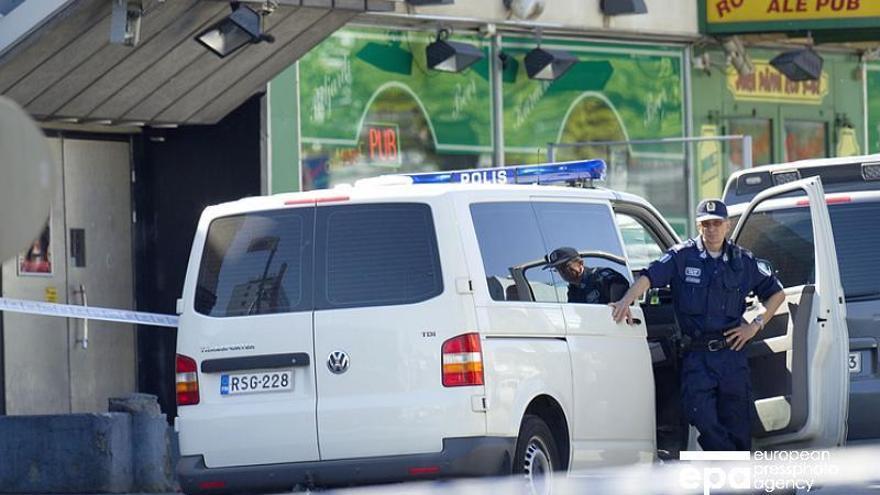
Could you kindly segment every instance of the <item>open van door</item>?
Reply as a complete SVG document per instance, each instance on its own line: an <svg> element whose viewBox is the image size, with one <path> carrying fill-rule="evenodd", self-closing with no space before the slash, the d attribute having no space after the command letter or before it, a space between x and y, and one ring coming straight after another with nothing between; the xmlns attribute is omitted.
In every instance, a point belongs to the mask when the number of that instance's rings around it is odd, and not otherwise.
<svg viewBox="0 0 880 495"><path fill-rule="evenodd" d="M845 319L846 313L831 224L821 181L817 176L767 189L754 198L740 218L731 239L771 265L762 262L763 269L773 269L785 288L786 301L766 326L748 346L754 398L753 434L756 448L777 449L829 448L845 442L849 387L847 360L849 339ZM746 316L749 320L757 315L760 305L755 302L749 306Z"/></svg>

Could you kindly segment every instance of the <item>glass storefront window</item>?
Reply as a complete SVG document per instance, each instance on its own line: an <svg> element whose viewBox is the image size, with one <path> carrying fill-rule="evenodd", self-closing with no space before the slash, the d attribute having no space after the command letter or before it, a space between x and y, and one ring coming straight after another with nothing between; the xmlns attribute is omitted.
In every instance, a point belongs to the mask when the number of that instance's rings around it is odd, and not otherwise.
<svg viewBox="0 0 880 495"><path fill-rule="evenodd" d="M502 85L506 160L508 164L545 162L549 143L578 143L602 141L623 141L683 136L682 50L660 47L631 46L578 41L569 39L543 39L543 46L548 49L564 50L577 57L578 61L567 73L553 81L530 80L525 69L524 56L535 47L531 38L504 37L503 48L507 61ZM595 146L586 145L579 147L559 148L555 159L562 160L597 157L606 151ZM661 146L640 150L636 153L665 153Z"/></svg>
<svg viewBox="0 0 880 495"><path fill-rule="evenodd" d="M827 135L827 126L825 122L794 120L786 120L784 125L785 141L785 154L784 161L794 161L813 158L824 158L828 156L827 151L828 136Z"/></svg>
<svg viewBox="0 0 880 495"><path fill-rule="evenodd" d="M436 147L431 126L424 112L412 95L400 88L388 88L375 98L362 123L358 140L355 146L326 143L316 140L303 146L303 190L326 188L342 183L352 183L359 179L378 175L405 172L427 172L491 166L491 153L439 152Z"/></svg>
<svg viewBox="0 0 880 495"><path fill-rule="evenodd" d="M687 199L691 192L687 175L686 145L682 143L668 143L659 148L656 144L630 143L605 146L604 158L608 166L607 184L610 188L636 194L649 200L664 216L680 235L686 235L689 227Z"/></svg>
<svg viewBox="0 0 880 495"><path fill-rule="evenodd" d="M755 166L773 163L772 132L772 120L757 118L733 118L728 120L728 135L750 135L752 139L752 165ZM738 141L732 141L730 147L730 173L742 170L744 166L742 144Z"/></svg>
<svg viewBox="0 0 880 495"><path fill-rule="evenodd" d="M486 58L461 73L445 73L426 69L425 46L435 38L435 33L363 28L342 29L313 49L299 61L299 90L302 178L302 190L325 188L383 174L409 172L423 172L492 166L492 118L488 42L475 36L455 37L485 50Z"/></svg>
<svg viewBox="0 0 880 495"><path fill-rule="evenodd" d="M583 42L569 39L543 39L543 47L568 51L579 60L566 74L554 81L529 80L524 67L524 55L534 48L534 39L505 37L502 49L508 58L503 85L505 155L507 164L536 163L546 161L552 142L554 161L603 158L608 165L607 187L640 195L651 201L682 233L687 227L687 199L690 193L686 176L687 156L685 145L659 142L663 138L684 137L684 107L682 95L682 51L676 49ZM651 143L629 143L653 139Z"/></svg>
<svg viewBox="0 0 880 495"><path fill-rule="evenodd" d="M437 37L435 32L400 31L388 28L348 27L337 32L306 54L297 65L272 81L269 88L272 191L325 188L381 174L436 171L493 166L493 90L502 93L506 165L547 162L549 144L609 141L653 140L684 136L683 53L681 47L632 45L560 38L544 39L545 48L566 50L576 55L579 61L566 75L554 81L531 80L525 72L524 55L535 47L533 38L506 36L502 41L505 62L502 87L493 88L489 78L490 42L480 36L465 34L455 38L483 49L487 57L462 73L445 73L426 69L425 47ZM683 146L659 143L630 146L589 145L559 149L555 161L603 157L609 164L609 186L647 196L667 214L686 218L687 180L683 180L688 156ZM668 177L661 185L657 177Z"/></svg>

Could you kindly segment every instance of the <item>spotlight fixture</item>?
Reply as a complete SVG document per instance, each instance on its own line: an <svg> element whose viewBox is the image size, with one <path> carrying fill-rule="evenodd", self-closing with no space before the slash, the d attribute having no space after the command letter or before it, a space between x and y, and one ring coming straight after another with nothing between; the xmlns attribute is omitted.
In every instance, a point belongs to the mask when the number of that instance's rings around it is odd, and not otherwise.
<svg viewBox="0 0 880 495"><path fill-rule="evenodd" d="M559 78L563 75L577 63L578 59L573 55L565 51L544 49L539 46L526 54L524 59L526 71L529 78L541 80L555 80Z"/></svg>
<svg viewBox="0 0 880 495"><path fill-rule="evenodd" d="M772 66L792 81L802 81L817 80L821 77L823 66L823 61L822 57L810 48L805 48L782 53L770 61L770 65Z"/></svg>
<svg viewBox="0 0 880 495"><path fill-rule="evenodd" d="M464 43L448 41L449 31L444 29L438 31L436 40L428 45L426 49L427 64L430 69L447 72L461 72L485 57L484 53L475 46Z"/></svg>
<svg viewBox="0 0 880 495"><path fill-rule="evenodd" d="M754 66L740 38L736 36L732 36L723 40L722 45L728 60L733 66L739 75L744 76L754 74Z"/></svg>
<svg viewBox="0 0 880 495"><path fill-rule="evenodd" d="M614 16L612 15L638 14L643 14L647 13L647 8L644 0L601 0L600 7L604 15Z"/></svg>
<svg viewBox="0 0 880 495"><path fill-rule="evenodd" d="M222 58L249 44L253 44L265 41L270 43L274 41L274 37L262 32L261 15L249 7L241 5L237 2L231 2L232 14L214 24L198 35L196 40L217 55Z"/></svg>

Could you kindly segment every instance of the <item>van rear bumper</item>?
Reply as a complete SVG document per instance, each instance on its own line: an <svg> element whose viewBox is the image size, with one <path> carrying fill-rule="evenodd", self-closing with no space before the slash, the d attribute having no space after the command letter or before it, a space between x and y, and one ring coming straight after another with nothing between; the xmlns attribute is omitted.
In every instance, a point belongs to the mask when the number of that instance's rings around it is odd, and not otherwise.
<svg viewBox="0 0 880 495"><path fill-rule="evenodd" d="M516 439L501 437L444 438L442 451L437 453L279 464L215 468L207 468L202 455L181 457L177 465L177 472L182 490L187 494L202 493L216 494L243 491L263 491L291 489L298 484L309 486L335 486L394 482L427 479L505 475L511 472Z"/></svg>

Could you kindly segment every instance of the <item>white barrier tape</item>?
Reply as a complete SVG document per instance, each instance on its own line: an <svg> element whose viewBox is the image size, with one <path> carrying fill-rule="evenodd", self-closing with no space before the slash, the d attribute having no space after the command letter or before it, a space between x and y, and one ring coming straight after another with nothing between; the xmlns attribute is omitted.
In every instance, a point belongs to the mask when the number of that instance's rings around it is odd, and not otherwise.
<svg viewBox="0 0 880 495"><path fill-rule="evenodd" d="M178 316L105 308L81 306L4 298L0 298L0 311L23 313L36 315L75 318L147 325L174 328L178 327Z"/></svg>

